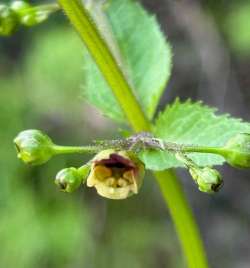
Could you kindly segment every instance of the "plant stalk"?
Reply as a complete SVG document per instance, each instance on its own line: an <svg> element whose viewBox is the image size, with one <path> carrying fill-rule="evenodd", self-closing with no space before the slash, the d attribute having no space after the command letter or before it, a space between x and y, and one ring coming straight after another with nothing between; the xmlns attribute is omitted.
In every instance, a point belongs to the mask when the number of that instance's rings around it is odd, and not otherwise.
<svg viewBox="0 0 250 268"><path fill-rule="evenodd" d="M53 148L54 153L58 155L61 154L68 154L81 153L79 154L86 153L96 153L100 151L100 147L98 146L66 146L54 145Z"/></svg>
<svg viewBox="0 0 250 268"><path fill-rule="evenodd" d="M86 8L77 0L58 0L59 3L75 29L80 36L110 87L119 103L131 126L135 132L144 131L151 131L151 126L149 121L145 116L142 110L122 72L116 62L104 40L98 30ZM169 210L174 222L189 268L208 268L206 257L197 226L194 220L193 216L182 189L175 175L172 171L164 171L155 173L158 182Z"/></svg>

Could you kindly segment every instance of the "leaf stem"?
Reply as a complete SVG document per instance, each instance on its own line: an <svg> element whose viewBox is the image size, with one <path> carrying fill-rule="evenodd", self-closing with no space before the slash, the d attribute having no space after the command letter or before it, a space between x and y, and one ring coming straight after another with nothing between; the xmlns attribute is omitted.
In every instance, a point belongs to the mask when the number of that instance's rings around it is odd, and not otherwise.
<svg viewBox="0 0 250 268"><path fill-rule="evenodd" d="M103 75L113 92L128 120L135 132L142 131L151 131L151 126L148 120L145 116L128 83L105 42L101 36L90 15L83 5L77 0L58 0L59 3L75 29L83 40L89 51ZM198 229L193 217L192 212L176 177L172 171L163 171L155 174L166 202L169 208L172 217L188 263L189 268L207 268L208 266L202 242L200 238Z"/></svg>

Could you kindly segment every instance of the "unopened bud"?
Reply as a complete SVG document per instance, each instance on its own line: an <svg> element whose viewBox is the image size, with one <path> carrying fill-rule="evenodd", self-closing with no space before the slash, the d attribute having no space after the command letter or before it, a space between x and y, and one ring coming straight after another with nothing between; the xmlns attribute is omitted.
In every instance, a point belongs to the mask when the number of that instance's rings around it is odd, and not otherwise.
<svg viewBox="0 0 250 268"><path fill-rule="evenodd" d="M80 185L82 181L82 177L83 178L81 174L78 170L78 169L72 167L70 168L66 168L62 170L56 175L55 184L58 185L61 191L70 193L76 190Z"/></svg>
<svg viewBox="0 0 250 268"><path fill-rule="evenodd" d="M16 138L14 139L14 143L17 150L18 156L21 160L27 164L35 165L39 165L44 163L48 161L53 155L54 154L53 145L54 145L50 138L45 134L38 130L27 130L20 132Z"/></svg>
<svg viewBox="0 0 250 268"><path fill-rule="evenodd" d="M213 193L219 191L219 190L222 186L223 182L220 173L216 170L209 167L191 167L189 170L190 173L193 178L197 184L200 191L208 193Z"/></svg>
<svg viewBox="0 0 250 268"><path fill-rule="evenodd" d="M137 194L142 183L144 176L145 170L144 165L135 155L130 152L122 151L108 150L104 150L97 154L92 161L90 173L87 179L87 186L91 187L95 187L97 191L101 196L111 199L125 199L133 194Z"/></svg>
<svg viewBox="0 0 250 268"><path fill-rule="evenodd" d="M248 133L240 133L235 136L228 141L225 146L224 149L223 155L227 162L232 166L238 168L250 168L250 134Z"/></svg>

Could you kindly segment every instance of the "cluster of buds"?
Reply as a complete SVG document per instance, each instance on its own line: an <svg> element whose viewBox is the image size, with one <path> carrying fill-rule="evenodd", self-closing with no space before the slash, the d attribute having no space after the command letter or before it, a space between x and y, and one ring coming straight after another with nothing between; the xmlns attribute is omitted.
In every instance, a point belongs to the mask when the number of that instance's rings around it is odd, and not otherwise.
<svg viewBox="0 0 250 268"><path fill-rule="evenodd" d="M0 4L0 35L7 36L11 35L15 32L19 25L28 26L28 27L36 25L41 23L48 18L50 14L58 10L59 6L56 4L44 5L36 6L32 6L28 3L24 1L15 1L8 5L4 4Z"/></svg>
<svg viewBox="0 0 250 268"><path fill-rule="evenodd" d="M224 147L213 147L173 146L173 144L167 144L152 137L138 134L124 140L101 141L97 145L78 147L56 145L47 135L38 130L27 130L18 134L14 141L18 156L22 160L27 164L36 165L45 164L53 155L72 153L95 153L96 155L86 164L79 168L72 167L61 170L57 175L55 181L56 185L64 192L73 192L85 181L88 187L95 187L99 195L111 199L124 199L134 194L137 194L142 184L145 171L145 166L139 159L136 152L149 146L150 150L154 145L156 149L162 149L169 148L169 152L173 152L176 147L175 157L185 165L201 192L212 193L219 191L223 183L220 173L212 167L206 166L202 167L198 165L185 154L188 152L203 152L219 154L224 157L228 164L234 167L245 168L250 168L250 134L241 133L230 139ZM135 148L135 150L130 149Z"/></svg>
<svg viewBox="0 0 250 268"><path fill-rule="evenodd" d="M61 170L56 176L55 182L61 191L68 192L74 192L82 183L87 182L87 187L95 187L99 195L111 199L125 199L133 194L137 194L142 183L145 171L144 164L138 159L134 153L126 151L122 151L112 149L108 150L103 150L96 154L96 156L85 165L79 168L72 167ZM14 139L14 143L17 150L18 157L27 164L34 165L44 164L46 162L53 156L60 153L76 152L80 152L80 149L76 147L67 147L55 145L47 135L38 130L27 130L18 134L18 136Z"/></svg>

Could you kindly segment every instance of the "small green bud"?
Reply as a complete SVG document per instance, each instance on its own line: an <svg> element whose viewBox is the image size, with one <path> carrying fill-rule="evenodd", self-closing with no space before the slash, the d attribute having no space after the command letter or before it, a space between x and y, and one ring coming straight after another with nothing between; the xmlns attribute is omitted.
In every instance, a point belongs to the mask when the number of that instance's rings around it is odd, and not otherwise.
<svg viewBox="0 0 250 268"><path fill-rule="evenodd" d="M8 36L12 34L16 29L18 24L18 22L17 18L15 14L7 5L1 4L0 5L0 35L4 36Z"/></svg>
<svg viewBox="0 0 250 268"><path fill-rule="evenodd" d="M220 173L216 170L209 167L203 167L205 168L197 167L191 167L189 170L190 173L193 178L197 184L200 191L209 193L213 193L219 191L223 183Z"/></svg>
<svg viewBox="0 0 250 268"><path fill-rule="evenodd" d="M250 168L250 134L248 133L240 133L230 139L229 140L226 144L223 149L224 149L223 155L227 162L232 166L238 168Z"/></svg>
<svg viewBox="0 0 250 268"><path fill-rule="evenodd" d="M38 130L26 130L21 132L20 132L16 138L14 139L14 143L16 147L18 155L18 157L22 160L27 164L35 165L39 165L44 163L46 162L53 156L54 152L53 147L54 145L50 138L45 134Z"/></svg>
<svg viewBox="0 0 250 268"><path fill-rule="evenodd" d="M72 167L70 168L66 168L62 170L56 175L55 184L58 185L61 191L70 193L74 191L79 187L81 183L83 178L81 174L76 168Z"/></svg>

